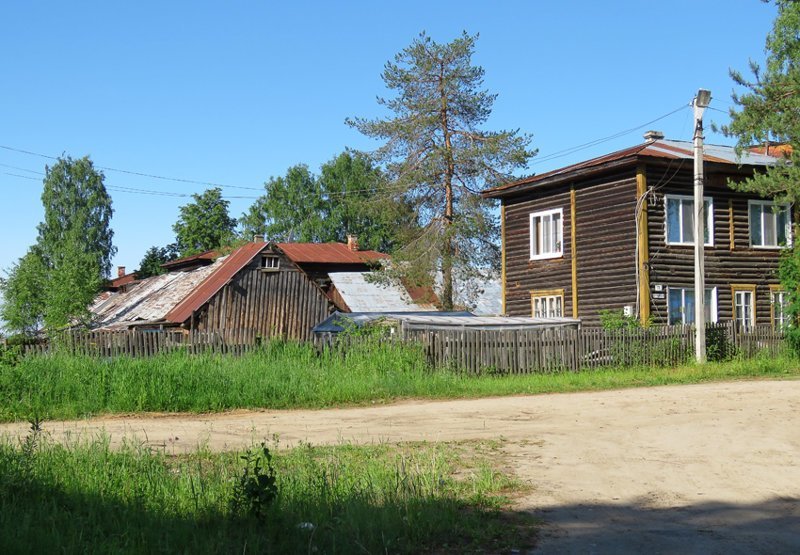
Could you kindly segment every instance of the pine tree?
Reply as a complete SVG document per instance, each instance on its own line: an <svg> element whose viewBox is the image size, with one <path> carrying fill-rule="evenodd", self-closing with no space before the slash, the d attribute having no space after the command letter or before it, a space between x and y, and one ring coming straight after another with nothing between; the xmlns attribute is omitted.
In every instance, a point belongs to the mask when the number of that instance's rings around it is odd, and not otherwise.
<svg viewBox="0 0 800 555"><path fill-rule="evenodd" d="M378 102L392 113L389 117L374 119L353 118L346 122L368 136L385 142L371 155L385 169L390 181L389 191L411 203L422 227L419 233L395 254L395 267L407 279L420 284L431 281L438 270L442 276L442 303L445 309L453 308L454 279L496 266L499 262L498 229L490 201L480 198L480 189L510 180L512 171L525 167L535 151L528 149L532 137L516 130L492 132L480 129L488 121L496 95L483 90L484 70L471 62L477 36L465 34L447 44L438 44L423 33L384 67L382 78L387 88L395 94L390 98L379 98Z"/></svg>

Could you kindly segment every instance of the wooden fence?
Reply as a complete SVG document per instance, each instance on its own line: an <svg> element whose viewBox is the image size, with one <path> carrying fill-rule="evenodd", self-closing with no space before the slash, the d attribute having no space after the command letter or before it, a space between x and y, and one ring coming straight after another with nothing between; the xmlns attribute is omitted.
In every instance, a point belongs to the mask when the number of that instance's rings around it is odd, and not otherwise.
<svg viewBox="0 0 800 555"><path fill-rule="evenodd" d="M96 331L73 331L56 334L46 342L34 345L25 345L25 354L47 354L55 351L84 356L111 357L122 356L147 357L165 353L180 351L195 354L208 352L219 353L241 354L257 347L260 343L260 339L255 330L240 329L216 331L130 330Z"/></svg>
<svg viewBox="0 0 800 555"><path fill-rule="evenodd" d="M384 341L404 341L420 346L432 366L474 373L518 374L584 370L608 366L676 366L694 359L694 328L690 326L664 326L659 327L612 330L597 328L570 329L562 328L519 330L432 329L408 330L385 336ZM144 330L69 332L60 334L44 344L25 346L25 354L45 354L57 351L80 355L103 357L129 356L144 357L171 352L241 354L257 348L262 341L256 330L196 331ZM784 349L783 335L769 326L758 326L745 330L737 329L731 324L708 324L706 334L709 360L724 360L739 356L748 357L764 352L774 356ZM318 338L317 345L321 350L333 347L344 351L352 344L365 341L360 335L342 334Z"/></svg>
<svg viewBox="0 0 800 555"><path fill-rule="evenodd" d="M693 326L662 326L658 327L611 330L599 328L562 328L518 330L433 329L425 330L404 330L398 338L421 346L432 366L476 373L516 374L587 370L610 366L676 366L694 360L695 344L695 332ZM785 346L782 333L767 326L758 326L746 330L738 329L732 323L707 325L706 337L709 360L727 360L739 356L748 358L764 352L774 356L782 352ZM323 345L350 343L361 340L356 336L330 337L322 341Z"/></svg>

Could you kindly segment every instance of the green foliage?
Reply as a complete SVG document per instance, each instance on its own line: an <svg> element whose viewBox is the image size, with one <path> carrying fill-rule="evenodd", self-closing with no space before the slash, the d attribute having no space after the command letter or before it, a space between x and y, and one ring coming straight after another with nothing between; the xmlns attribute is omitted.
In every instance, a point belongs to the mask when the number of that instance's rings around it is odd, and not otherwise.
<svg viewBox="0 0 800 555"><path fill-rule="evenodd" d="M385 176L382 171L372 165L367 157L359 153L344 152L323 165L318 180L326 202L322 216L322 225L326 241L346 242L348 233L357 236L361 248L377 250L381 252L391 252L405 240L405 236L416 228L416 219L409 203L395 197L391 192Z"/></svg>
<svg viewBox="0 0 800 555"><path fill-rule="evenodd" d="M740 189L757 192L767 196L776 196L790 202L796 202L800 197L800 167L797 163L800 155L800 84L800 3L790 0L775 0L778 13L771 32L766 39L766 65L764 69L751 60L750 67L753 76L752 81L745 78L740 72L732 70L731 75L736 84L744 88L746 93L732 95L735 106L730 110L731 124L722 128L725 133L738 139L738 148L743 151L752 145L770 142L788 143L793 151L790 156L774 167L738 185Z"/></svg>
<svg viewBox="0 0 800 555"><path fill-rule="evenodd" d="M5 328L24 334L31 335L41 327L45 311L45 297L47 274L47 270L38 248L34 245L8 272L7 277L0 284L5 303L0 308L0 320L5 321Z"/></svg>
<svg viewBox="0 0 800 555"><path fill-rule="evenodd" d="M411 204L422 228L395 255L397 271L416 285L429 285L435 272L441 271L443 278L442 302L445 309L453 308L453 278L467 279L478 270L499 266L498 227L490 202L477 194L481 189L512 179L512 171L525 167L535 152L527 148L532 138L515 130L494 132L479 129L489 118L496 96L482 89L484 69L471 63L477 37L465 33L448 44L439 44L423 33L386 65L382 77L386 87L396 96L377 99L392 115L376 119L352 118L346 122L368 136L385 142L370 156L385 168L394 195Z"/></svg>
<svg viewBox="0 0 800 555"><path fill-rule="evenodd" d="M733 377L796 376L799 371L796 361L777 357L762 367L748 361L683 369L644 367L622 370L618 367L591 371L550 374L508 375L501 379L491 376L475 376L456 371L432 370L421 349L381 341L378 332L367 332L369 340L318 352L312 346L269 341L262 349L240 357L176 353L144 359L120 358L100 359L59 354L23 357L19 362L6 365L0 358L0 421L26 420L33 414L48 419L70 419L105 413L162 412L210 412L241 408L267 408L274 409L349 405L412 398L453 398L613 388L670 383L688 383ZM636 360L658 362L658 350L654 351ZM680 347L664 342L653 349L674 349Z"/></svg>
<svg viewBox="0 0 800 555"><path fill-rule="evenodd" d="M44 220L39 224L37 245L48 268L58 268L64 260L75 253L65 253L64 246L70 245L90 256L99 278L109 275L112 257L117 253L112 243L113 233L110 223L113 212L111 199L105 188L103 173L95 169L88 156L75 160L69 157L59 159L52 167L46 167L42 200L45 209Z"/></svg>
<svg viewBox="0 0 800 555"><path fill-rule="evenodd" d="M216 249L229 243L235 239L236 219L229 216L229 202L222 198L221 188L211 188L200 194L192 194L193 202L180 207L180 215L178 221L172 226L176 236L177 249L182 257L210 250Z"/></svg>
<svg viewBox="0 0 800 555"><path fill-rule="evenodd" d="M6 553L26 552L171 553L397 553L506 551L521 540L518 531L498 509L507 505L502 493L522 487L499 472L496 454L481 443L458 445L301 447L276 453L273 463L279 495L272 499L262 518L238 514L230 504L232 490L238 486L239 452L214 454L202 449L185 455L170 455L136 443L112 450L106 437L75 441L62 447L33 432L21 446L0 441L0 551Z"/></svg>
<svg viewBox="0 0 800 555"><path fill-rule="evenodd" d="M160 275L167 271L160 265L178 258L178 249L177 244L173 243L163 247L152 246L147 250L136 271L137 279L144 279L151 276Z"/></svg>
<svg viewBox="0 0 800 555"><path fill-rule="evenodd" d="M262 442L260 452L250 449L240 457L244 464L241 476L235 484L231 502L231 509L234 514L248 515L260 520L265 518L268 510L275 500L278 494L275 471L272 462L272 455L265 443Z"/></svg>
<svg viewBox="0 0 800 555"><path fill-rule="evenodd" d="M786 143L791 149L778 164L740 183L731 183L734 188L753 192L797 205L800 200L800 3L792 0L774 0L779 12L766 39L766 64L763 68L751 60L752 81L747 79L738 71L731 71L731 75L736 84L745 88L745 94L733 94L735 107L730 110L731 124L722 128L725 133L738 139L738 148L743 151L752 144ZM795 351L800 352L800 333L796 327L800 314L800 302L798 298L800 251L795 247L782 256L779 274L789 300L788 313L794 323L787 331L788 342Z"/></svg>
<svg viewBox="0 0 800 555"><path fill-rule="evenodd" d="M285 176L270 178L265 184L265 194L255 201L240 219L242 235L248 239L255 235L264 235L266 239L281 242L297 241L308 242L346 242L348 235L357 235L361 248L378 250L384 252L391 251L402 239L402 234L414 225L415 218L408 203L399 202L385 192L387 185L383 173L373 166L365 156L356 153L344 152L321 166L320 176L313 175L306 165L290 167Z"/></svg>
<svg viewBox="0 0 800 555"><path fill-rule="evenodd" d="M88 156L77 160L68 157L58 159L54 166L46 168L42 198L44 206L44 220L39 224L37 243L11 270L3 285L4 305L2 312L8 329L29 334L44 324L51 329L85 321L88 317L88 308L111 269L111 259L116 252L112 242L113 232L109 226L112 214L111 199L105 188L103 173L95 170Z"/></svg>
<svg viewBox="0 0 800 555"><path fill-rule="evenodd" d="M789 346L795 354L800 354L800 309L800 246L796 242L794 248L783 251L779 266L779 277L785 292L787 305L786 309L791 318L791 322L784 331Z"/></svg>
<svg viewBox="0 0 800 555"><path fill-rule="evenodd" d="M288 169L285 177L271 177L264 185L266 193L254 202L247 213L242 218L243 235L248 239L255 235L264 235L266 239L281 242L317 242L322 240L322 224L320 215L323 201L321 196L319 184L306 165L300 164Z"/></svg>
<svg viewBox="0 0 800 555"><path fill-rule="evenodd" d="M50 269L44 293L45 305L44 321L48 328L57 329L72 324L88 324L90 318L89 307L105 281L104 277L98 272L96 256L82 248L79 240L76 236L73 240L66 240L59 253L60 261Z"/></svg>
<svg viewBox="0 0 800 555"><path fill-rule="evenodd" d="M14 366L22 359L23 347L20 345L0 344L0 368L4 366Z"/></svg>
<svg viewBox="0 0 800 555"><path fill-rule="evenodd" d="M634 316L625 316L623 310L604 309L599 311L600 322L602 327L607 330L624 329L641 328L642 326L640 320Z"/></svg>

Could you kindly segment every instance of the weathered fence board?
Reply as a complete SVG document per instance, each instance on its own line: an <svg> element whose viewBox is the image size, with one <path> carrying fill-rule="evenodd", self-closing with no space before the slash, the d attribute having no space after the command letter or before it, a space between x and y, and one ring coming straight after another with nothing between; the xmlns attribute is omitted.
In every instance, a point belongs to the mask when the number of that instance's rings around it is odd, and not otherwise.
<svg viewBox="0 0 800 555"><path fill-rule="evenodd" d="M404 341L418 344L432 366L474 373L518 374L589 370L607 366L675 366L692 360L694 353L694 329L690 326L665 326L661 327L608 330L598 328L509 330L437 329L405 330L385 337L383 341ZM160 330L74 331L58 334L48 343L25 346L25 354L45 354L57 351L105 358L123 356L146 357L178 350L194 354L209 352L240 355L261 345L261 335L253 329L182 331ZM735 356L748 357L763 353L773 356L780 354L785 347L782 333L767 326L755 326L741 330L728 323L708 325L706 333L709 359L728 359ZM361 335L325 334L314 339L319 349L336 348L343 351L365 339Z"/></svg>

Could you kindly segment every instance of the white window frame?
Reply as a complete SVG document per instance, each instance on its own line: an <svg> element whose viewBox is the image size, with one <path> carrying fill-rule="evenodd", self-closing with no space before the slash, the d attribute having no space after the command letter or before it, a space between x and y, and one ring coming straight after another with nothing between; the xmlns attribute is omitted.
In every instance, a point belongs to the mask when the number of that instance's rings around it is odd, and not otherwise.
<svg viewBox="0 0 800 555"><path fill-rule="evenodd" d="M791 205L786 203L779 203L768 200L748 200L748 230L749 240L751 248L760 249L780 249L792 245L792 238ZM753 234L752 232L754 224L751 217L753 205L770 208L770 210L762 210L760 220L758 224L760 228L762 243L763 243L765 238L764 219L765 215L775 218L776 238L777 243L777 214L773 208L777 206L787 211L786 236L786 245L777 244L773 245L761 244L759 245L753 243Z"/></svg>
<svg viewBox="0 0 800 555"><path fill-rule="evenodd" d="M557 208L548 210L531 213L529 221L530 247L530 260L536 260L558 258L563 257L563 208ZM552 215L559 214L558 223L552 247L554 251L548 252L543 252L544 242L543 236L540 237L536 232L538 228L536 221L540 219L544 222L548 217L552 223Z"/></svg>
<svg viewBox="0 0 800 555"><path fill-rule="evenodd" d="M732 285L732 313L733 321L738 324L745 324L744 329L748 329L756 325L756 290L755 286L747 285ZM738 317L737 312L738 303L736 298L740 295L750 295L750 319L749 323L742 322Z"/></svg>
<svg viewBox="0 0 800 555"><path fill-rule="evenodd" d="M669 325L687 325L687 315L685 310L686 306L685 297L687 291L694 291L694 287L668 287L667 294L667 318L668 324L671 315L672 297L680 294L681 318L681 323L674 322ZM711 302L709 308L709 317L706 323L718 323L718 296L717 287L708 287L704 289L711 292L710 298ZM694 323L694 314L692 314L688 324Z"/></svg>
<svg viewBox="0 0 800 555"><path fill-rule="evenodd" d="M787 293L785 290L775 287L770 287L770 312L771 322L774 329L779 330L786 328L791 321L786 312L787 308L787 301L786 297Z"/></svg>
<svg viewBox="0 0 800 555"><path fill-rule="evenodd" d="M694 241L669 241L669 214L668 205L670 200L677 200L683 203L689 201L692 206L692 213L694 213L694 196L682 195L666 194L664 197L664 231L665 242L667 245L690 246L694 246ZM704 243L704 246L714 246L714 208L713 197L703 196L704 204L708 201L708 208L706 211L706 225L708 229L709 241ZM679 222L678 226L680 231L681 239L683 239L683 210L679 209L678 212Z"/></svg>
<svg viewBox="0 0 800 555"><path fill-rule="evenodd" d="M563 317L564 311L564 289L550 290L531 291L531 314L533 318L558 318ZM537 312L537 304L544 309Z"/></svg>

